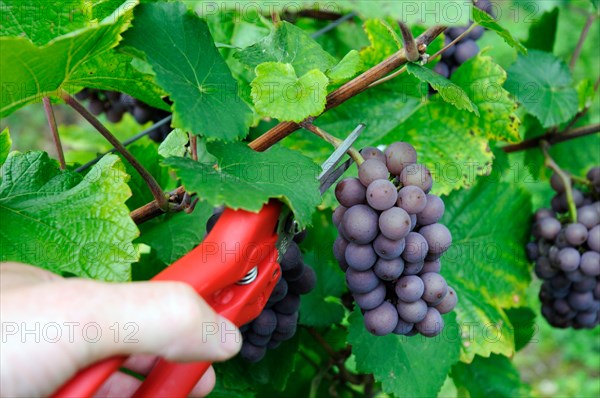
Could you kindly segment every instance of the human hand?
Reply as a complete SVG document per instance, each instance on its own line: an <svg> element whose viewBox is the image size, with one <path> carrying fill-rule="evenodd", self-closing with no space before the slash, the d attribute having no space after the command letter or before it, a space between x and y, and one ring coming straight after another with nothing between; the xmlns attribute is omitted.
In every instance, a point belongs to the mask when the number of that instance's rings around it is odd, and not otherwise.
<svg viewBox="0 0 600 398"><path fill-rule="evenodd" d="M15 263L2 263L0 267L0 309L2 328L2 343L0 353L0 396L47 396L53 393L79 370L102 359L117 355L134 355L124 363L124 367L142 375L149 373L158 356L175 361L223 361L235 355L241 347L241 337L234 325L214 312L190 286L179 282L106 283L75 278L66 279L36 267ZM130 396L142 382L138 378L117 371L98 391L98 396ZM211 366L192 392L192 396L203 396L208 394L215 385L215 373ZM208 324L212 333L206 333Z"/></svg>

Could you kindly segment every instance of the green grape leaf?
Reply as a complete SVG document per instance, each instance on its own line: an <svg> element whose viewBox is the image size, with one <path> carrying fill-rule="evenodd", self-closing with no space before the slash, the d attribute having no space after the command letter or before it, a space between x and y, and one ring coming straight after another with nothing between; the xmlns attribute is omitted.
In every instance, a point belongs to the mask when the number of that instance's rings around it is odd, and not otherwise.
<svg viewBox="0 0 600 398"><path fill-rule="evenodd" d="M358 0L349 0L338 3L345 8L350 8L366 18L384 18L388 17L397 20L401 20L410 25L423 25L428 26L441 25L465 25L469 23L470 9L470 2L466 2L455 0L451 0L430 4L426 1L422 2L388 1Z"/></svg>
<svg viewBox="0 0 600 398"><path fill-rule="evenodd" d="M12 146L12 141L10 136L8 127L6 127L0 134L0 166L2 166L6 160L9 154L10 150Z"/></svg>
<svg viewBox="0 0 600 398"><path fill-rule="evenodd" d="M128 55L119 53L114 50L111 50L93 58L83 64L72 73L65 83L65 85L92 88L122 92L126 93L156 108L166 110L170 109L169 105L161 98L164 94L163 90L155 84L153 74L142 73L132 65L133 58Z"/></svg>
<svg viewBox="0 0 600 398"><path fill-rule="evenodd" d="M44 1L34 0L0 0L0 7L2 11L2 36L22 37L30 40L35 46L42 46L58 37L86 27L89 21L89 13L83 0L48 0Z"/></svg>
<svg viewBox="0 0 600 398"><path fill-rule="evenodd" d="M445 101L453 105L458 109L464 109L479 116L479 112L477 107L470 99L463 89L437 73L429 69L414 63L407 63L407 72L416 77L421 81L429 83L440 95Z"/></svg>
<svg viewBox="0 0 600 398"><path fill-rule="evenodd" d="M341 322L344 316L344 309L339 298L346 289L344 277L340 271L332 251L333 244L337 235L337 232L331 221L331 211L317 212L313 215L312 226L308 231L306 239L302 244L302 248L308 250L304 255L304 263L311 266L315 270L317 283L315 288L309 294L302 296L299 323L314 327L324 327Z"/></svg>
<svg viewBox="0 0 600 398"><path fill-rule="evenodd" d="M534 49L551 53L553 52L556 36L558 22L559 8L555 6L555 8L542 14L541 17L532 23L529 29L529 33L527 41L524 44L529 50Z"/></svg>
<svg viewBox="0 0 600 398"><path fill-rule="evenodd" d="M512 143L520 141L519 127L520 121L514 112L518 106L502 86L507 78L507 73L488 56L478 55L465 63L454 73L451 80L469 94L471 99L477 106L480 112L480 117L464 113L464 125L472 127L477 135L484 136L491 140L503 141Z"/></svg>
<svg viewBox="0 0 600 398"><path fill-rule="evenodd" d="M506 312L514 329L515 345L515 350L518 351L525 347L530 342L536 342L532 340L538 329L538 327L535 322L536 320L536 314L530 307L519 307L517 308L510 308L506 310Z"/></svg>
<svg viewBox="0 0 600 398"><path fill-rule="evenodd" d="M291 339L282 343L279 347L273 350L268 350L266 355L261 361L248 367L248 362L244 360L239 356L233 359L223 363L214 364L215 370L218 376L217 379L221 379L226 387L234 390L238 390L244 388L254 388L264 386L276 391L282 391L286 386L289 377L293 372L295 368L296 357L299 347L299 339L297 335Z"/></svg>
<svg viewBox="0 0 600 398"><path fill-rule="evenodd" d="M341 61L327 72L327 75L331 81L337 83L345 81L355 76L358 72L362 70L362 63L359 52L355 50L351 50L351 51L347 53Z"/></svg>
<svg viewBox="0 0 600 398"><path fill-rule="evenodd" d="M511 356L515 352L514 330L503 308L522 306L525 302L526 289L530 280L529 263L525 257L524 246L529 238L531 206L530 196L519 183L505 182L496 173L479 180L473 188L452 193L445 201L446 211L441 222L448 226L453 236L453 244L442 259L442 274L457 293L459 300L455 311L459 322L464 327L461 359L469 363L475 355L488 356L493 353Z"/></svg>
<svg viewBox="0 0 600 398"><path fill-rule="evenodd" d="M131 17L131 13L122 13L120 8L115 13L96 25L57 38L38 48L25 37L0 37L0 74L3 80L0 103L0 116L5 117L19 108L29 103L39 101L44 96L57 96L61 89L69 90L68 79L83 63L97 56L106 52L117 44L120 38L120 34L127 26Z"/></svg>
<svg viewBox="0 0 600 398"><path fill-rule="evenodd" d="M577 113L578 103L577 91L572 86L572 79L571 74L566 64L554 55L537 50L531 50L527 56L520 55L517 60L508 70L508 79L505 85L507 90L516 97L526 110L540 120L543 127L547 128L569 120Z"/></svg>
<svg viewBox="0 0 600 398"><path fill-rule="evenodd" d="M250 108L238 96L237 83L233 78L228 67L215 46L206 23L190 10L182 3L150 3L141 5L135 9L135 23L124 35L124 45L135 48L135 56L143 53L156 74L156 83L168 93L173 103L173 126L189 132L223 140L233 140L243 137L247 134L251 116ZM165 30L158 27L170 27Z"/></svg>
<svg viewBox="0 0 600 398"><path fill-rule="evenodd" d="M301 228L310 224L315 207L320 203L319 184L316 178L318 167L312 160L296 151L280 147L274 147L264 152L255 152L243 143L219 144L210 142L207 146L209 152L218 159L217 167L212 163L205 164L186 158L171 157L162 161L175 171L188 192L196 192L200 199L214 206L225 205L233 209L241 209L257 212L272 198L277 198L289 206Z"/></svg>
<svg viewBox="0 0 600 398"><path fill-rule="evenodd" d="M253 69L266 62L281 63L292 64L294 69L299 75L303 75L315 69L324 73L336 64L335 58L321 48L321 46L310 37L310 35L301 29L285 21L283 21L275 25L270 35L253 45L246 48L235 55L242 63Z"/></svg>
<svg viewBox="0 0 600 398"><path fill-rule="evenodd" d="M457 387L466 389L471 397L487 397L508 398L530 396L526 386L521 382L519 372L508 357L501 355L491 355L488 359L477 355L471 364L459 363L452 368L451 376Z"/></svg>
<svg viewBox="0 0 600 398"><path fill-rule="evenodd" d="M174 129L165 139L160 145L158 149L158 154L161 156L166 158L171 157L183 157L187 151L186 146L188 144L189 138L187 133L180 129Z"/></svg>
<svg viewBox="0 0 600 398"><path fill-rule="evenodd" d="M131 278L131 264L139 257L131 242L138 236L138 230L129 215L129 210L124 203L132 193L126 184L129 177L117 156L109 155L102 158L84 177L72 172L62 172L45 152L30 152L26 153L12 152L1 170L2 180L0 187L0 217L4 226L0 235L1 261L18 261L38 266L56 273L67 272L77 276L110 281L125 281Z"/></svg>
<svg viewBox="0 0 600 398"><path fill-rule="evenodd" d="M168 213L152 221L142 224L141 228L141 235L136 242L143 243L156 250L158 259L167 265L171 264L189 252L201 242L206 232L205 226L208 219L212 214L213 207L205 202L200 202L195 205L194 211L190 214L184 212Z"/></svg>
<svg viewBox="0 0 600 398"><path fill-rule="evenodd" d="M360 54L363 64L363 70L369 68L379 63L395 52L402 48L402 41L397 24L391 25L394 21L390 20L376 19L369 19L364 22L363 28L371 44L367 47L361 50Z"/></svg>
<svg viewBox="0 0 600 398"><path fill-rule="evenodd" d="M527 49L520 43L518 39L514 38L510 32L499 24L494 18L484 11L476 7L472 7L473 16L473 20L480 25L497 33L507 44L516 49L523 54L527 54Z"/></svg>
<svg viewBox="0 0 600 398"><path fill-rule="evenodd" d="M384 391L395 396L426 397L436 396L444 382L451 367L458 361L460 341L459 328L454 319L454 314L444 315L445 328L442 334L435 338L427 338L420 336L409 337L392 334L385 336L374 336L367 331L364 325L363 317L359 310L355 310L350 316L349 321L348 343L352 346L352 351L356 359L356 366L358 371L364 373L372 373L376 381L381 383Z"/></svg>
<svg viewBox="0 0 600 398"><path fill-rule="evenodd" d="M325 109L328 79L322 72L316 69L309 71L301 77L297 77L294 68L291 64L268 62L259 65L256 69L256 78L251 82L252 92L252 97L256 110L264 116L272 117L284 121L291 121L300 122L310 116L317 116Z"/></svg>

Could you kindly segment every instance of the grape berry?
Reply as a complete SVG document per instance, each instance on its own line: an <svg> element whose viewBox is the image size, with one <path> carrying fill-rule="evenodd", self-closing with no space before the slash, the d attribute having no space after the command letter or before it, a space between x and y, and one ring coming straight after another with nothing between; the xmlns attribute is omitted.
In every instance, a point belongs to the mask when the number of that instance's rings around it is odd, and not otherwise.
<svg viewBox="0 0 600 398"><path fill-rule="evenodd" d="M105 91L86 88L75 95L76 99L80 101L88 100L88 110L96 116L105 113L108 120L113 123L120 122L125 112L130 113L139 124L145 124L149 122L155 123L167 117L170 113L166 111L152 107L126 94L113 91ZM162 142L172 130L169 124L167 123L150 132L149 137L156 142Z"/></svg>
<svg viewBox="0 0 600 398"><path fill-rule="evenodd" d="M260 315L252 321L240 327L243 339L240 355L246 360L252 363L258 362L265 357L267 349L275 349L284 341L291 339L296 334L300 304L300 296L309 293L316 285L316 276L314 270L302 261L302 254L298 245L305 237L305 230L295 235L287 251L283 255L280 263L282 275L273 290L269 299ZM223 210L218 210L208 219L206 227L208 233L213 228Z"/></svg>
<svg viewBox="0 0 600 398"><path fill-rule="evenodd" d="M397 142L388 146L384 153L373 147L364 148L361 153L365 160L358 168L358 178L347 178L336 184L335 195L341 205L333 212L333 221L339 233L332 249L340 267L346 274L346 281L357 305L364 313L365 326L372 334L381 336L389 334L412 335L419 333L432 338L440 333L444 324L441 315L453 310L457 302L456 292L450 287L439 273L441 267L440 258L450 245L452 238L449 230L438 222L444 213L444 202L438 197L429 193L433 184L431 173L424 165L417 163L417 152L409 143Z"/></svg>
<svg viewBox="0 0 600 398"><path fill-rule="evenodd" d="M568 214L568 205L563 182L557 174L552 175L550 183L556 193L551 202L552 209L541 208L535 214L532 229L534 241L527 244L526 249L528 257L535 262L534 273L543 281L539 295L542 305L542 314L552 326L560 328L572 327L576 329L592 328L600 323L600 200L600 167L594 167L587 173L588 189L585 193L573 187L573 197L577 210L577 222L570 222Z"/></svg>

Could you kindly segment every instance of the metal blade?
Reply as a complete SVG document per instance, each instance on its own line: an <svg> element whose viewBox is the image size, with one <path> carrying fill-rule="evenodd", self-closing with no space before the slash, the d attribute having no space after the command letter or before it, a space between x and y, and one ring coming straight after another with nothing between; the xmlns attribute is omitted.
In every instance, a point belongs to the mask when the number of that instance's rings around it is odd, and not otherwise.
<svg viewBox="0 0 600 398"><path fill-rule="evenodd" d="M354 143L361 133L365 126L364 124L359 124L353 131L342 143L330 156L322 165L322 171L318 178L321 183L324 181L329 180L329 175L333 173L337 164L343 157L348 150Z"/></svg>
<svg viewBox="0 0 600 398"><path fill-rule="evenodd" d="M340 177L350 166L353 163L353 159L350 158L343 163L338 167L334 169L331 169L331 171L326 178L321 180L320 191L321 195L329 189Z"/></svg>

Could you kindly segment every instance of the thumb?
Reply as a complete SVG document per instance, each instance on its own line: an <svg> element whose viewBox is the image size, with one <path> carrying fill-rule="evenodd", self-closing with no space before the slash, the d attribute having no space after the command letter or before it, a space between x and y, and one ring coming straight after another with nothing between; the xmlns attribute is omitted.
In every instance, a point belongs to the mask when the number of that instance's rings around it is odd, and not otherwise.
<svg viewBox="0 0 600 398"><path fill-rule="evenodd" d="M1 305L3 334L1 354L3 395L11 395L10 386L24 387L29 384L36 391L20 391L34 395L48 395L82 368L101 359L120 354L155 354L174 361L222 361L235 355L241 347L241 336L234 325L214 312L202 298L188 285L177 282L149 282L122 284L113 284L77 279L62 279L23 288L13 289L2 295ZM11 325L10 333L5 333L5 325Z"/></svg>

